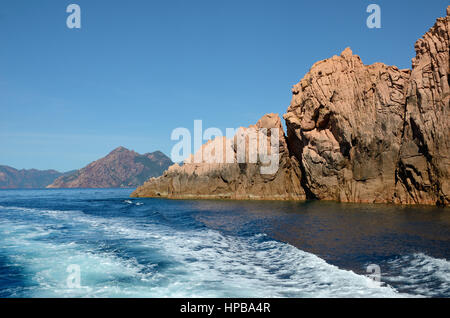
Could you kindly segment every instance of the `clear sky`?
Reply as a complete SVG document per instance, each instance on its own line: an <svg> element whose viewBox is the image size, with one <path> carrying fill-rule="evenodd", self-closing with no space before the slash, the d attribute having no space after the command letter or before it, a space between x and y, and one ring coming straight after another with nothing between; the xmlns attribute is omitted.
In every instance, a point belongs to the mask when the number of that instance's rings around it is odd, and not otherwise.
<svg viewBox="0 0 450 318"><path fill-rule="evenodd" d="M142 153L160 150L169 155L174 142L170 140L171 131L178 126L193 129L194 119L203 119L203 127L238 127L253 124L267 112L283 114L291 101L291 86L299 81L316 61L338 54L348 46L368 65L377 61L409 69L414 52L414 43L433 25L436 18L444 15L448 0L373 0L317 1L257 0L158 1L140 0L117 1L109 0L1 0L0 5L0 163L18 168L56 169L62 171L77 169L105 155L117 146L124 146ZM81 8L81 30L69 29L66 25L66 6L76 2ZM381 6L382 29L368 29L366 8L371 2Z"/></svg>

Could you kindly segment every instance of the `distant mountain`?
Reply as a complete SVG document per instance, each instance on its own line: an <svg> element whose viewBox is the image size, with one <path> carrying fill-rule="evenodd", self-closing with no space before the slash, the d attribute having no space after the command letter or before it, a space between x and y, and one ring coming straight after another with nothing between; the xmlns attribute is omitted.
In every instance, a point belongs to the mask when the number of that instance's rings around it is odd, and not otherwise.
<svg viewBox="0 0 450 318"><path fill-rule="evenodd" d="M152 153L140 154L122 147L118 147L105 157L91 163L85 167L70 174L59 177L51 184L46 188L117 188L136 187L142 185L148 178L160 176L173 162L165 155L160 150Z"/></svg>
<svg viewBox="0 0 450 318"><path fill-rule="evenodd" d="M64 175L64 174L54 170L45 170L45 171L33 169L26 170L24 169L20 170L7 166L0 166L0 189L28 188L44 188L53 182L59 177Z"/></svg>

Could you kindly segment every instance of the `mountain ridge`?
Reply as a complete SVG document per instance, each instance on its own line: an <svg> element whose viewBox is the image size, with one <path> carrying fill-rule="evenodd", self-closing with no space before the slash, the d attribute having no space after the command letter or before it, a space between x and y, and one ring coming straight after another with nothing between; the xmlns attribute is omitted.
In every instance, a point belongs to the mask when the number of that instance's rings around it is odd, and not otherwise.
<svg viewBox="0 0 450 318"><path fill-rule="evenodd" d="M94 161L82 168L69 175L59 177L52 183L47 186L47 188L134 188L144 183L149 177L161 175L172 163L170 159L160 151L157 151L141 155L133 150L121 146L116 148L104 157Z"/></svg>
<svg viewBox="0 0 450 318"><path fill-rule="evenodd" d="M30 169L16 169L12 167L5 165L0 165L0 189L15 189L20 188L27 189L44 188L56 179L65 174L58 171L51 169L46 170Z"/></svg>
<svg viewBox="0 0 450 318"><path fill-rule="evenodd" d="M108 164L115 170L121 171L127 175L123 179L111 172L112 179L106 180L100 175L93 177L87 177L90 182L78 182L80 177L86 180L86 175L83 176L84 168L65 172L60 172L53 169L43 170L33 169L18 169L5 165L0 165L0 189L31 189L54 188L69 188L73 187L86 188L103 188L126 187L134 188L144 183L149 177L161 175L172 163L170 159L161 151L149 152L142 155L136 152L121 146L113 150L106 156L90 163L85 168L93 165L98 168L102 166L103 158L110 156ZM129 170L120 166L125 163L118 161L114 161L125 156L132 160L127 162ZM92 179L98 179L98 182L93 182Z"/></svg>

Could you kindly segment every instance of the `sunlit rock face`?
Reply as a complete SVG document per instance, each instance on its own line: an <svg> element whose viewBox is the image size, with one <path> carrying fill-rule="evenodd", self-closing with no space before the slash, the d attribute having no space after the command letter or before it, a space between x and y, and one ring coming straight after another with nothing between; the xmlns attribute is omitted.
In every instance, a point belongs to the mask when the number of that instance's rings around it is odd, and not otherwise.
<svg viewBox="0 0 450 318"><path fill-rule="evenodd" d="M196 160L198 153L182 166L174 165L161 177L151 179L134 192L134 196L160 196L174 198L282 199L289 200L317 199L350 202L448 205L450 196L449 177L450 173L449 88L449 61L450 5L446 17L437 19L436 23L416 44L416 56L412 62L412 70L403 70L380 63L366 65L348 47L339 55L316 63L298 84L294 85L292 101L284 117L287 128L287 136L282 132L279 136L279 168L275 174L261 174L261 163L248 162L252 150L245 152L246 164L240 163L235 153L239 143L236 138L228 140L221 138L209 142L201 148L202 160ZM230 163L211 163L211 148L217 148L217 142L224 151L234 153ZM270 114L263 117L253 128L257 129L275 127L282 129L281 120L277 115ZM241 129L236 135L245 135L250 127Z"/></svg>
<svg viewBox="0 0 450 318"><path fill-rule="evenodd" d="M410 71L378 63L367 66L363 64L360 58L347 48L341 55L316 63L305 77L293 89L293 97L288 112L284 115L288 129L288 140L290 148L300 162L303 173L303 184L313 198L349 202L384 202L392 200L395 191L395 174L401 146L407 88Z"/></svg>
<svg viewBox="0 0 450 318"><path fill-rule="evenodd" d="M448 204L449 200L449 43L450 26L449 7L447 17L438 19L435 25L416 44L417 57L413 59L412 71L377 63L366 66L348 47L341 55L316 63L305 77L294 87L291 105L285 115L289 147L299 161L303 173L302 184L311 198L349 202L387 202L415 204Z"/></svg>
<svg viewBox="0 0 450 318"><path fill-rule="evenodd" d="M450 170L450 91L449 87L450 77L449 55L450 37L450 5L446 17L437 19L435 25L420 39L415 43L416 56L412 62L412 72L408 86L404 134L397 174L399 179L398 190L399 196L398 201L404 203L419 203L448 205L450 201L450 186L449 182Z"/></svg>
<svg viewBox="0 0 450 318"><path fill-rule="evenodd" d="M174 164L160 178L152 178L134 192L132 196L141 197L195 198L234 199L294 200L305 200L306 196L300 184L300 170L297 160L289 155L287 144L280 117L275 114L269 114L264 116L254 125L247 128L240 128L232 139L217 138L204 144L197 153L186 160L183 165ZM276 147L273 152L276 161L275 170L262 171L270 165L270 160L261 162L255 152L259 147L251 147L259 144L254 142L252 132L260 133L258 141L262 142L261 137L266 138L267 154L271 154L270 147ZM278 135L275 143L271 134L277 132ZM219 149L223 149L220 155L216 153Z"/></svg>

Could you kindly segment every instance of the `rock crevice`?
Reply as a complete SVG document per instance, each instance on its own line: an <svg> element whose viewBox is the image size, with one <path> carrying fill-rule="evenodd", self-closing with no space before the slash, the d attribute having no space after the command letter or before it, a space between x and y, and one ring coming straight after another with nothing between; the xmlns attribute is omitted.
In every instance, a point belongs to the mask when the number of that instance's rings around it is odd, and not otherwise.
<svg viewBox="0 0 450 318"><path fill-rule="evenodd" d="M257 124L246 128L240 128L237 132L235 137L230 139L222 138L217 138L204 144L197 153L186 160L183 165L174 164L160 178L152 178L134 192L132 196L141 197L164 197L176 199L191 198L238 199L289 200L305 200L306 196L300 184L300 174L299 165L295 158L290 156L280 117L275 114L269 114L262 117ZM271 136L268 132L270 128L276 128L279 132L278 148L279 156L279 167L275 173L267 174L261 174L261 166L264 164L259 161L253 163L250 159L252 151L248 145L251 131L259 131L266 129L267 144L270 145ZM211 153L212 149L216 150L223 148L223 158L216 163ZM243 162L239 160L238 148L245 149ZM226 154L231 154L231 160L226 158ZM241 143L247 144L243 148Z"/></svg>
<svg viewBox="0 0 450 318"><path fill-rule="evenodd" d="M291 103L284 117L287 128L287 136L280 135L280 159L278 172L268 177L259 173L258 164L242 163L217 164L203 163L172 166L162 177L152 179L135 191L134 196L162 196L176 198L284 199L289 200L315 199L348 202L449 205L450 196L450 137L449 124L450 74L449 65L450 5L446 17L438 18L434 26L415 44L416 56L412 61L412 70L406 70L380 63L366 65L348 47L339 55L316 63L299 83L293 86ZM282 127L278 115L270 114L262 118L255 127Z"/></svg>

